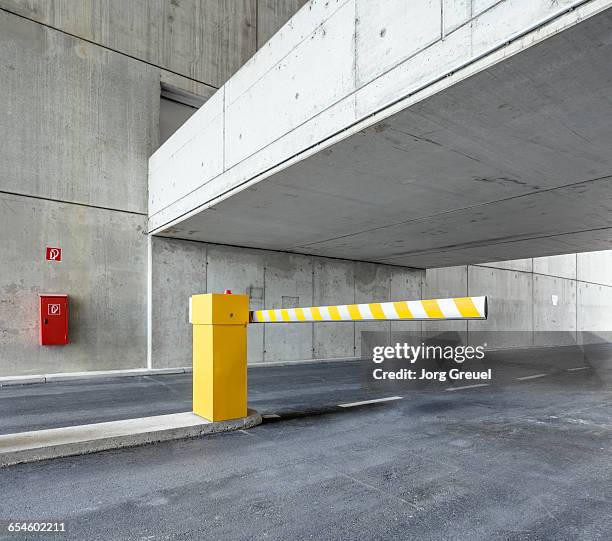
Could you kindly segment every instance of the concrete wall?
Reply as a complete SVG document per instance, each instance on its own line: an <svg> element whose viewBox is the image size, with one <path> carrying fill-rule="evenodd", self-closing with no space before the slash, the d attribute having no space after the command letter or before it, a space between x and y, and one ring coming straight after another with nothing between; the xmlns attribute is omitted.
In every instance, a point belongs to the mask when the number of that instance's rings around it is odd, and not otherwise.
<svg viewBox="0 0 612 541"><path fill-rule="evenodd" d="M70 0L0 0L0 8L118 52L147 62L167 72L169 80L174 74L217 89L239 68L304 4L304 0ZM197 90L197 86L191 86L188 90Z"/></svg>
<svg viewBox="0 0 612 541"><path fill-rule="evenodd" d="M612 251L595 252L490 263L486 264L426 270L425 296L489 295L489 317L487 321L432 323L423 324L430 336L440 333L456 332L458 337L475 345L486 343L489 347L496 348L561 345L576 343L585 343L612 339Z"/></svg>
<svg viewBox="0 0 612 541"><path fill-rule="evenodd" d="M146 363L146 239L143 234L146 216L16 195L0 194L0 230L2 234L3 257L0 266L0 375L31 374L143 367ZM38 296L40 292L69 294L70 345L39 347ZM63 247L62 262L44 261L46 245Z"/></svg>
<svg viewBox="0 0 612 541"><path fill-rule="evenodd" d="M195 0L166 1L162 0L106 0L102 1L88 0L33 0L3 0L0 6L26 17L124 54L141 59L164 69L175 72L205 84L218 87L256 51L256 4L254 0L246 1L229 0L206 2Z"/></svg>
<svg viewBox="0 0 612 541"><path fill-rule="evenodd" d="M417 341L435 338L500 348L563 345L612 339L612 287L576 278L576 268L581 265L600 277L612 268L612 251L498 262L487 264L422 270L382 265L154 237L153 242L153 345L152 358L154 367L187 366L191 361L191 331L187 313L188 297L195 292L220 292L226 289L251 296L251 309L272 308L475 295L489 295L489 320L481 322L381 322L294 324L258 324L249 326L249 363L313 359L367 357L372 346L407 340Z"/></svg>
<svg viewBox="0 0 612 541"><path fill-rule="evenodd" d="M420 298L424 271L405 268L249 249L154 237L152 274L153 282L153 340L152 359L154 367L187 366L191 363L191 331L187 310L189 296L195 293L219 292L229 288L235 293L248 294L251 299L251 309L274 308L361 302L377 300L381 301ZM349 323L259 324L249 326L249 363L311 359L352 358L360 355L362 331L379 331L384 333L387 341L392 330L420 329L420 323Z"/></svg>
<svg viewBox="0 0 612 541"><path fill-rule="evenodd" d="M147 300L148 244L146 232L148 158L159 145L160 81L206 98L255 52L259 38L256 26L261 25L267 36L286 21L289 9L268 1L259 13L256 1L124 0L0 0L0 111L2 138L0 149L0 232L3 250L0 266L0 376L143 367L147 365ZM38 345L38 293L67 293L70 297L70 345L44 348ZM202 290L196 280L206 277L206 256L178 241L175 249L191 256L169 277L153 273L152 280L165 296ZM153 350L165 347L167 364L185 364L180 353L171 354L174 341L184 330L176 317L153 329ZM149 254L157 269L172 257L172 246ZM62 247L62 262L45 262L45 246ZM159 302L152 306L154 321L162 317ZM172 309L186 315L186 304L175 304Z"/></svg>
<svg viewBox="0 0 612 541"><path fill-rule="evenodd" d="M0 269L0 371L2 375L138 367L146 364L146 266L147 158L157 145L159 75L151 66L0 11L0 117L2 121L2 144L0 150L0 225L3 253ZM70 345L63 347L38 347L38 296L39 292L66 293L70 296ZM55 246L63 248L62 262L45 262L45 246Z"/></svg>

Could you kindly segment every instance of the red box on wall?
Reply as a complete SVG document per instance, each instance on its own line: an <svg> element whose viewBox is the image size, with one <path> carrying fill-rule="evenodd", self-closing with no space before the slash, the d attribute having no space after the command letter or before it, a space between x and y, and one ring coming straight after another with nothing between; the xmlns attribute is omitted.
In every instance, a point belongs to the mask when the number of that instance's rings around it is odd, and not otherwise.
<svg viewBox="0 0 612 541"><path fill-rule="evenodd" d="M68 296L64 294L40 294L40 345L63 345L68 343Z"/></svg>

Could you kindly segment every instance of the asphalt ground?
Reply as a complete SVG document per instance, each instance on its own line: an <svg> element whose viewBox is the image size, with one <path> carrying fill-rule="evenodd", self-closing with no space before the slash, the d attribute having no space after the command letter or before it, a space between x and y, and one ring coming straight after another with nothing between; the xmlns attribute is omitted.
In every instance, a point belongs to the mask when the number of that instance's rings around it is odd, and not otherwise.
<svg viewBox="0 0 612 541"><path fill-rule="evenodd" d="M371 381L371 361L319 363L249 369L249 404L265 415L263 424L250 430L15 466L0 470L0 539L472 539L609 539L612 528L612 381L609 377L612 357L609 347L510 351L488 356L486 362L495 369L492 382L476 387L468 382L438 382L421 386L383 385ZM93 382L51 383L0 389L0 432L5 433L190 410L191 384L189 375L107 379ZM6 522L63 521L67 532L46 534L7 533Z"/></svg>

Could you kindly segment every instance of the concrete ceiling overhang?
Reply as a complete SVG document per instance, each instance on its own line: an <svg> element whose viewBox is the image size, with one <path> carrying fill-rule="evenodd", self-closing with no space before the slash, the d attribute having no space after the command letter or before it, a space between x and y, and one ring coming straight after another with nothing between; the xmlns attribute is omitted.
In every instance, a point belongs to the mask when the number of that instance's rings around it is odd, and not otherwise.
<svg viewBox="0 0 612 541"><path fill-rule="evenodd" d="M443 266L612 248L612 10L606 10L352 135L160 232L163 236L417 267Z"/></svg>

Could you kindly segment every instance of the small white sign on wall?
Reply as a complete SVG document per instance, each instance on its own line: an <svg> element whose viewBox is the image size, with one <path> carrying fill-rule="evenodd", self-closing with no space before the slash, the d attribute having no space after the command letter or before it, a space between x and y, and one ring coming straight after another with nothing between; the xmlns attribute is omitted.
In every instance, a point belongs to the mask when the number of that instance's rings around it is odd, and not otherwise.
<svg viewBox="0 0 612 541"><path fill-rule="evenodd" d="M551 297L553 307L558 305L558 296L553 294Z"/></svg>

